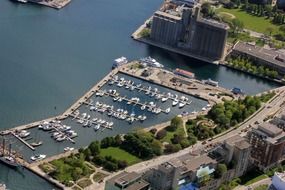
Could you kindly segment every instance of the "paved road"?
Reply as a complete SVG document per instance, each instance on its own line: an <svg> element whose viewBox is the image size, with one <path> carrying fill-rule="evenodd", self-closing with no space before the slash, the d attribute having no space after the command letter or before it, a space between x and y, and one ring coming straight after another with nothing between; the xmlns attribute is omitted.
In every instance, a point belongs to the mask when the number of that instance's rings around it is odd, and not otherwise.
<svg viewBox="0 0 285 190"><path fill-rule="evenodd" d="M264 119L269 115L275 114L280 112L283 109L285 109L285 107L280 107L285 104L284 103L285 97L285 87L280 87L276 95L271 102L269 102L263 105L258 112L245 121L239 128L231 130L230 132L223 133L223 134L216 138L211 141L212 144L219 143L223 142L226 139L237 134L242 134L245 129L249 129L250 124L253 128L254 124L256 121L260 122ZM203 145L200 141L195 144L195 145L182 150L176 153L171 154L169 155L165 155L146 161L133 165L125 169L125 171L131 172L133 171L138 172L142 172L154 167L162 163L170 160L174 158L195 152L198 152L202 150L206 150L207 152L208 145L206 144ZM104 189L104 183L103 183L99 185L97 183L96 188L97 189ZM121 172L116 172L107 177L105 180L109 179L114 176L120 173ZM209 145L209 140L208 143Z"/></svg>

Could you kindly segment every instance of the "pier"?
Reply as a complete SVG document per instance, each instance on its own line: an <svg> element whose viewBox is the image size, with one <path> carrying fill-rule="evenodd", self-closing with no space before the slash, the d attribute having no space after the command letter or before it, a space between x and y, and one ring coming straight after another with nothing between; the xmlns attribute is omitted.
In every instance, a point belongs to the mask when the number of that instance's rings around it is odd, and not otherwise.
<svg viewBox="0 0 285 190"><path fill-rule="evenodd" d="M11 134L25 145L29 148L34 151L36 149L32 146L22 138L17 135L13 132L11 132Z"/></svg>

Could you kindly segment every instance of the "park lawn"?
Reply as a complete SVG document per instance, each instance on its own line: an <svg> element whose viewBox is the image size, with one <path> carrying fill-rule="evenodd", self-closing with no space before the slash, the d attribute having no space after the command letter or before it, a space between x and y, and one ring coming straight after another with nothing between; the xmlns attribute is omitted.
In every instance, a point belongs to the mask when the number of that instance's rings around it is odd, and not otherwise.
<svg viewBox="0 0 285 190"><path fill-rule="evenodd" d="M270 19L266 19L265 17L260 17L252 15L251 15L240 9L228 9L221 7L223 8L216 9L217 13L222 13L223 15L223 12L232 14L233 15L237 18L244 23L244 27L247 29L255 31L261 33L266 33L266 28L271 27L273 28L273 34L274 34L278 33L279 27L279 26L272 23Z"/></svg>
<svg viewBox="0 0 285 190"><path fill-rule="evenodd" d="M109 148L101 149L100 154L100 155L104 157L107 156L111 156L116 159L119 160L124 160L130 165L140 162L141 160L135 156L117 147L107 147Z"/></svg>
<svg viewBox="0 0 285 190"><path fill-rule="evenodd" d="M174 132L170 131L167 131L167 133L165 137L160 140L160 142L163 142L161 143L165 142L172 143L171 140L172 139L174 134L181 133L185 133L183 128L181 128L183 127L179 128L175 131Z"/></svg>
<svg viewBox="0 0 285 190"><path fill-rule="evenodd" d="M263 179L267 178L269 177L265 174L258 176L246 182L245 185L249 185L254 183Z"/></svg>

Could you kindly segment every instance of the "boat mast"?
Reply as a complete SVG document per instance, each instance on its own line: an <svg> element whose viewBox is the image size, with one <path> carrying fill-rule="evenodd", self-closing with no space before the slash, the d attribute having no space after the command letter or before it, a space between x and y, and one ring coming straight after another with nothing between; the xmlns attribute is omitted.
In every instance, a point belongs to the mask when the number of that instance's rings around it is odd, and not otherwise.
<svg viewBox="0 0 285 190"><path fill-rule="evenodd" d="M5 154L5 139L3 137L3 142L2 147L3 145L2 149L3 148L2 156L6 155Z"/></svg>

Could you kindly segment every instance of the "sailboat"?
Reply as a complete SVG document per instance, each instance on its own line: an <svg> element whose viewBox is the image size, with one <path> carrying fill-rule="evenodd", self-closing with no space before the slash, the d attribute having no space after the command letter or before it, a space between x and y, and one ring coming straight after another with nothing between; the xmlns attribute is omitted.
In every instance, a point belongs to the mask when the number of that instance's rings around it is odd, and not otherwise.
<svg viewBox="0 0 285 190"><path fill-rule="evenodd" d="M0 157L0 161L9 166L13 168L17 168L19 165L20 167L19 162L18 164L16 160L13 156L12 158L11 151L11 144L9 144L9 151L8 155L5 155L5 139L3 139L3 149L2 153Z"/></svg>

